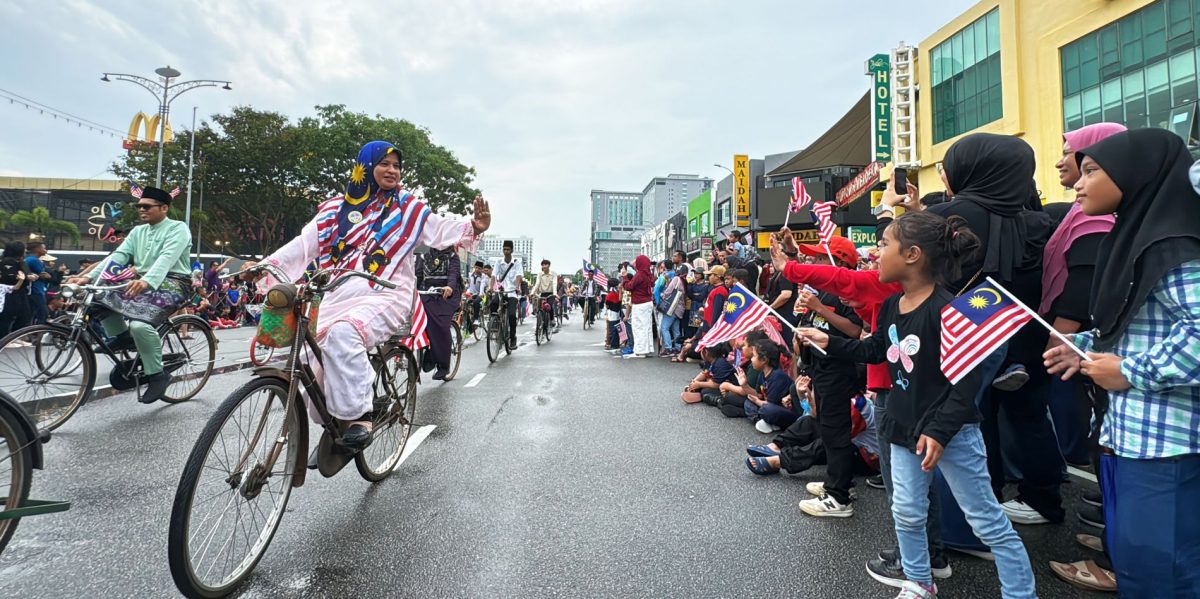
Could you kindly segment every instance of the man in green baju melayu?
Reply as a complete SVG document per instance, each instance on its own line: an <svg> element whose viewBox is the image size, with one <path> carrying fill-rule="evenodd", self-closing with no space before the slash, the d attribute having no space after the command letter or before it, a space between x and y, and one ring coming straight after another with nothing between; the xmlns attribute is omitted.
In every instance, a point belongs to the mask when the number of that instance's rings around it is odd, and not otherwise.
<svg viewBox="0 0 1200 599"><path fill-rule="evenodd" d="M168 218L167 213L173 197L170 193L153 187L140 188L133 187L139 217L143 224L134 227L118 248L87 276L72 278L70 283L83 284L99 282L106 285L131 280L125 289L101 293L95 303L110 309L101 321L106 333L115 340L109 345L115 350L136 348L142 362L144 375L141 381L146 387L139 401L149 404L159 400L170 384L170 375L163 372L162 345L156 329L182 306L189 293L191 279L188 258L191 241L190 231L185 223Z"/></svg>

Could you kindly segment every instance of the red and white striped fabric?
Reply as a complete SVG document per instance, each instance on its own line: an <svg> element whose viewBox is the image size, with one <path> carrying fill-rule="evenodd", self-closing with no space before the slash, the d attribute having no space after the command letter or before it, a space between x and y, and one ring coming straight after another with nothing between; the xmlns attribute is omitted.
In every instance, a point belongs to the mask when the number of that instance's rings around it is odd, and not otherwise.
<svg viewBox="0 0 1200 599"><path fill-rule="evenodd" d="M790 212L795 213L799 212L813 200L806 190L803 182L800 177L794 177L792 180L793 193L791 202L789 206Z"/></svg>
<svg viewBox="0 0 1200 599"><path fill-rule="evenodd" d="M836 232L836 228L831 219L832 208L837 204L833 202L821 202L813 204L811 211L813 215L814 222L818 225L819 234L821 243L827 245L834 236Z"/></svg>
<svg viewBox="0 0 1200 599"><path fill-rule="evenodd" d="M789 345L783 338L781 334L781 325L775 317L767 317L764 321L762 328L770 340L778 345L785 347L789 347Z"/></svg>
<svg viewBox="0 0 1200 599"><path fill-rule="evenodd" d="M608 278L603 272L603 271L598 268L594 272L594 280L598 286L602 289L607 289L608 285Z"/></svg>
<svg viewBox="0 0 1200 599"><path fill-rule="evenodd" d="M768 305L738 282L730 293L725 303L724 313L712 328L698 343L699 348L708 347L740 337L763 324L765 319L771 314Z"/></svg>
<svg viewBox="0 0 1200 599"><path fill-rule="evenodd" d="M131 196L139 199L143 197L143 188L139 185L131 181L129 182L130 192Z"/></svg>
<svg viewBox="0 0 1200 599"><path fill-rule="evenodd" d="M169 194L172 198L176 198L180 194L182 190L179 186L177 186L169 192Z"/></svg>
<svg viewBox="0 0 1200 599"><path fill-rule="evenodd" d="M427 330L428 320L423 304L420 298L416 297L413 311L411 327L409 336L402 341L401 343L413 351L425 348L429 346L429 338Z"/></svg>
<svg viewBox="0 0 1200 599"><path fill-rule="evenodd" d="M1007 341L1032 319L1032 315L1021 305L1010 298L1001 286L984 283L957 298L942 309L941 318L942 323L940 350L942 372L952 384L958 382Z"/></svg>

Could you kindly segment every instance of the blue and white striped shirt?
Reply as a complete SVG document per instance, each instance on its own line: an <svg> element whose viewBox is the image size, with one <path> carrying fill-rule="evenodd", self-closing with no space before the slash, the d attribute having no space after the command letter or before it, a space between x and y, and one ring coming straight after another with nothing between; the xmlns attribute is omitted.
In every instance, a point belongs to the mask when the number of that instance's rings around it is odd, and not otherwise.
<svg viewBox="0 0 1200 599"><path fill-rule="evenodd" d="M1110 406L1101 429L1100 444L1113 450L1118 456L1139 459L1162 458L1200 453L1200 261L1189 261L1169 271L1153 290L1118 341L1113 353L1123 357L1120 370L1133 387L1125 391L1110 393ZM1075 335L1075 343L1085 351L1091 351L1094 339L1091 332Z"/></svg>

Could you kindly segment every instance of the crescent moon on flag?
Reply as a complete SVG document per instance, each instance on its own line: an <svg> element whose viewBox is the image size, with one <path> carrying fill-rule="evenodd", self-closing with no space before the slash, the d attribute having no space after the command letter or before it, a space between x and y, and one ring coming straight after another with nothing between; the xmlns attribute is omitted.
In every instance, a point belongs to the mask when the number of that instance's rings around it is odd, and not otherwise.
<svg viewBox="0 0 1200 599"><path fill-rule="evenodd" d="M977 292L981 294L988 293L995 297L995 301L993 305L997 305L1003 301L1003 299L999 292L994 289L990 288L982 288Z"/></svg>
<svg viewBox="0 0 1200 599"><path fill-rule="evenodd" d="M726 312L732 313L745 305L746 301L745 296L740 293L735 293L730 295L726 303L727 305ZM734 304L735 299L740 301L740 303Z"/></svg>

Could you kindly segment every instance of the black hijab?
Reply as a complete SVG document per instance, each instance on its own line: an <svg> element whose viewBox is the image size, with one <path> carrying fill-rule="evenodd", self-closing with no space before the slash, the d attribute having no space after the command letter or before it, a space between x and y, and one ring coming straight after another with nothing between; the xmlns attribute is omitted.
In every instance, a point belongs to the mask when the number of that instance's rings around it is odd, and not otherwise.
<svg viewBox="0 0 1200 599"><path fill-rule="evenodd" d="M1193 161L1180 136L1164 129L1148 128L1118 133L1077 152L1077 161L1089 156L1102 168L1122 192L1122 198L1116 210L1116 225L1101 243L1093 285L1090 311L1098 333L1095 340L1095 347L1102 351L1111 349L1154 288L1170 270L1185 262L1200 259L1200 198L1189 181L1189 169Z"/></svg>
<svg viewBox="0 0 1200 599"><path fill-rule="evenodd" d="M1018 137L984 133L976 133L964 137L951 146L944 157L944 169L955 201L971 201L983 208L989 213L988 243L983 258L982 273L999 273L1001 280L1011 281L1015 270L1023 264L1026 252L1026 227L1019 217L1030 199L1035 166L1035 153L1028 143Z"/></svg>

